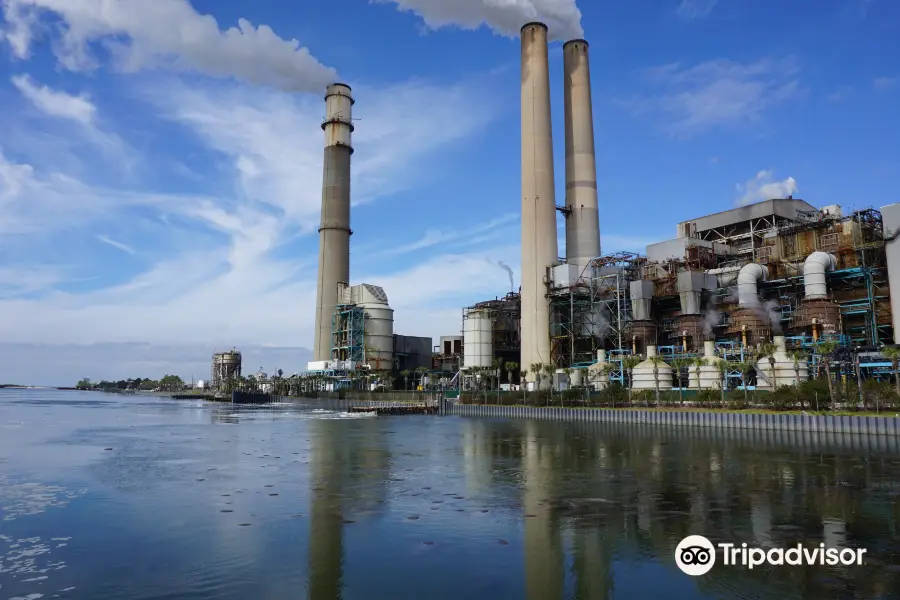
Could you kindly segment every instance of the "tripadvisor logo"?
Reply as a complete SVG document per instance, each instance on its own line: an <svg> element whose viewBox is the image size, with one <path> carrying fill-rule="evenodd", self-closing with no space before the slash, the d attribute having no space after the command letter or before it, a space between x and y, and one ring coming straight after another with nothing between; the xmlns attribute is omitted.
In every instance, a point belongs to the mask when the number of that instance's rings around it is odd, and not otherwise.
<svg viewBox="0 0 900 600"><path fill-rule="evenodd" d="M848 565L862 565L866 549L835 548L827 547L822 543L815 547L806 547L801 544L788 548L773 548L767 549L749 546L745 542L739 545L732 543L720 543L715 546L704 536L692 535L681 540L675 551L675 560L678 567L686 574L692 576L699 576L711 571L717 560L716 546L721 550L721 557L723 566L740 566L751 570L760 565L785 566L818 565L823 566Z"/></svg>

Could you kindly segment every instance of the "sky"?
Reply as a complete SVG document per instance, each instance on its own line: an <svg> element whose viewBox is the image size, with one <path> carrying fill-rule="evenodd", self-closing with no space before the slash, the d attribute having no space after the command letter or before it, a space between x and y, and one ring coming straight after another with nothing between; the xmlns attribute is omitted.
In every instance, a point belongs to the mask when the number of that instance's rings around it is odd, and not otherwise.
<svg viewBox="0 0 900 600"><path fill-rule="evenodd" d="M535 19L549 24L557 198L565 197L561 42L582 37L590 41L602 251L643 251L646 244L673 238L677 222L755 201L792 194L817 206L878 207L895 202L900 183L900 5L892 0L826 0L807 2L716 0L310 0L297 4L271 0L0 0L0 383L67 385L84 376L114 379L203 371L213 350L247 348L266 370L301 371L312 343L323 148L324 87L335 80L351 84L356 99L352 188L351 280L383 286L395 311L395 333L436 337L460 332L462 307L509 292L508 264L517 288L520 246L519 27Z"/></svg>

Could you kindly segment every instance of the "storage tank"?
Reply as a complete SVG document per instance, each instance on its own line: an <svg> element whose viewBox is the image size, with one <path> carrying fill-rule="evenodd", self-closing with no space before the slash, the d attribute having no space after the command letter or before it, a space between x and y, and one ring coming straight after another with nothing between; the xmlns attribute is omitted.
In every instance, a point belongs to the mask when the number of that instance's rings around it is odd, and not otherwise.
<svg viewBox="0 0 900 600"><path fill-rule="evenodd" d="M365 361L372 369L377 371L393 369L393 309L390 308L385 291L381 287L369 284L361 284L351 287L351 301L359 308L363 309L365 316L364 337Z"/></svg>
<svg viewBox="0 0 900 600"><path fill-rule="evenodd" d="M673 372L672 367L662 361L655 365L652 359L657 356L657 347L654 345L649 345L646 350L647 354L647 359L638 364L633 370L632 374L633 378L632 388L636 390L655 390L657 387L657 378L658 376L658 387L660 391L671 390L673 386L672 378ZM654 368L658 369L657 377L654 374Z"/></svg>
<svg viewBox="0 0 900 600"><path fill-rule="evenodd" d="M608 364L606 354L606 350L601 349L597 351L597 362L588 367L589 380L593 390L604 390L609 384L609 376L606 370Z"/></svg>
<svg viewBox="0 0 900 600"><path fill-rule="evenodd" d="M721 383L722 377L718 370L718 364L724 360L716 354L714 341L705 341L703 357L705 358L706 364L698 368L695 366L689 366L689 389L721 389Z"/></svg>
<svg viewBox="0 0 900 600"><path fill-rule="evenodd" d="M773 355L775 359L774 372L775 381L773 383L773 368L768 356L761 358L756 365L757 378L756 389L772 391L774 387L778 387L786 385L798 385L797 373L793 359L787 354L784 336L776 336L772 339L776 349ZM806 360L799 360L799 382L806 381L808 377L808 366Z"/></svg>
<svg viewBox="0 0 900 600"><path fill-rule="evenodd" d="M463 365L463 369L468 369L481 367L486 368L492 367L493 359L493 347L492 342L493 324L489 310L476 308L468 311L464 314Z"/></svg>
<svg viewBox="0 0 900 600"><path fill-rule="evenodd" d="M585 370L582 368L573 368L569 380L569 387L581 387L584 383L584 374Z"/></svg>
<svg viewBox="0 0 900 600"><path fill-rule="evenodd" d="M211 369L211 388L219 389L226 381L241 376L242 357L240 352L233 348L232 350L224 352L218 352L213 355Z"/></svg>

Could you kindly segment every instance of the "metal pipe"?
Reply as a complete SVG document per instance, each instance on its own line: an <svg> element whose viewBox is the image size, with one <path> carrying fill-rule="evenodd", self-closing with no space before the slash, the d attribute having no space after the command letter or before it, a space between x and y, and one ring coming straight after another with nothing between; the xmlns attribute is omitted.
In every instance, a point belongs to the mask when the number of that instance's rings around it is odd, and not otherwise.
<svg viewBox="0 0 900 600"><path fill-rule="evenodd" d="M682 332L682 349L684 353L687 353L688 349L688 343L687 341L688 333L687 329Z"/></svg>
<svg viewBox="0 0 900 600"><path fill-rule="evenodd" d="M568 41L563 47L564 77L564 100L566 191L566 259L569 264L585 265L592 259L600 255L600 240L594 129L593 124L589 56L589 45L584 39Z"/></svg>
<svg viewBox="0 0 900 600"><path fill-rule="evenodd" d="M746 348L747 344L747 326L743 325L741 329L741 335L742 347Z"/></svg>
<svg viewBox="0 0 900 600"><path fill-rule="evenodd" d="M548 27L541 23L529 23L521 29L521 95L522 221L521 240L522 253L521 268L521 347L520 364L550 363L549 301L544 290L546 268L556 263L558 257L550 100L548 45Z"/></svg>
<svg viewBox="0 0 900 600"><path fill-rule="evenodd" d="M749 263L741 268L738 277L738 286L739 306L744 307L758 306L759 302L757 286L760 281L766 281L768 276L768 269L763 265L756 263Z"/></svg>
<svg viewBox="0 0 900 600"><path fill-rule="evenodd" d="M821 299L827 298L826 273L836 269L836 260L834 256L825 252L817 251L808 256L803 265L803 271L806 300Z"/></svg>
<svg viewBox="0 0 900 600"><path fill-rule="evenodd" d="M350 87L344 84L336 83L326 89L326 116L322 125L325 135L321 218L319 232L320 236L315 328L313 354L315 362L331 359L332 339L332 320L338 301L339 284L349 282L350 275L349 260L351 231L350 226L350 162L353 149L351 144L353 100Z"/></svg>
<svg viewBox="0 0 900 600"><path fill-rule="evenodd" d="M812 337L813 343L817 343L818 339L818 330L817 328L818 322L817 318L813 318L812 321L811 325L812 329Z"/></svg>

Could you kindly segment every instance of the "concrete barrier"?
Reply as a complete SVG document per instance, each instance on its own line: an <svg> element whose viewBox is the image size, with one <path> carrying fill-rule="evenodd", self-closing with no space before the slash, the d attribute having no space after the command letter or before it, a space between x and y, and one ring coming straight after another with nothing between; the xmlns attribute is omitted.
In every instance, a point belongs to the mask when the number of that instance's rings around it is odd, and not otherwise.
<svg viewBox="0 0 900 600"><path fill-rule="evenodd" d="M742 413L695 411L669 411L602 409L580 409L574 408L479 405L461 404L442 400L440 414L474 417L534 419L567 422L621 423L644 424L662 427L670 426L733 429L748 429L765 431L811 432L842 435L888 436L897 437L900 432L900 418L892 417Z"/></svg>

